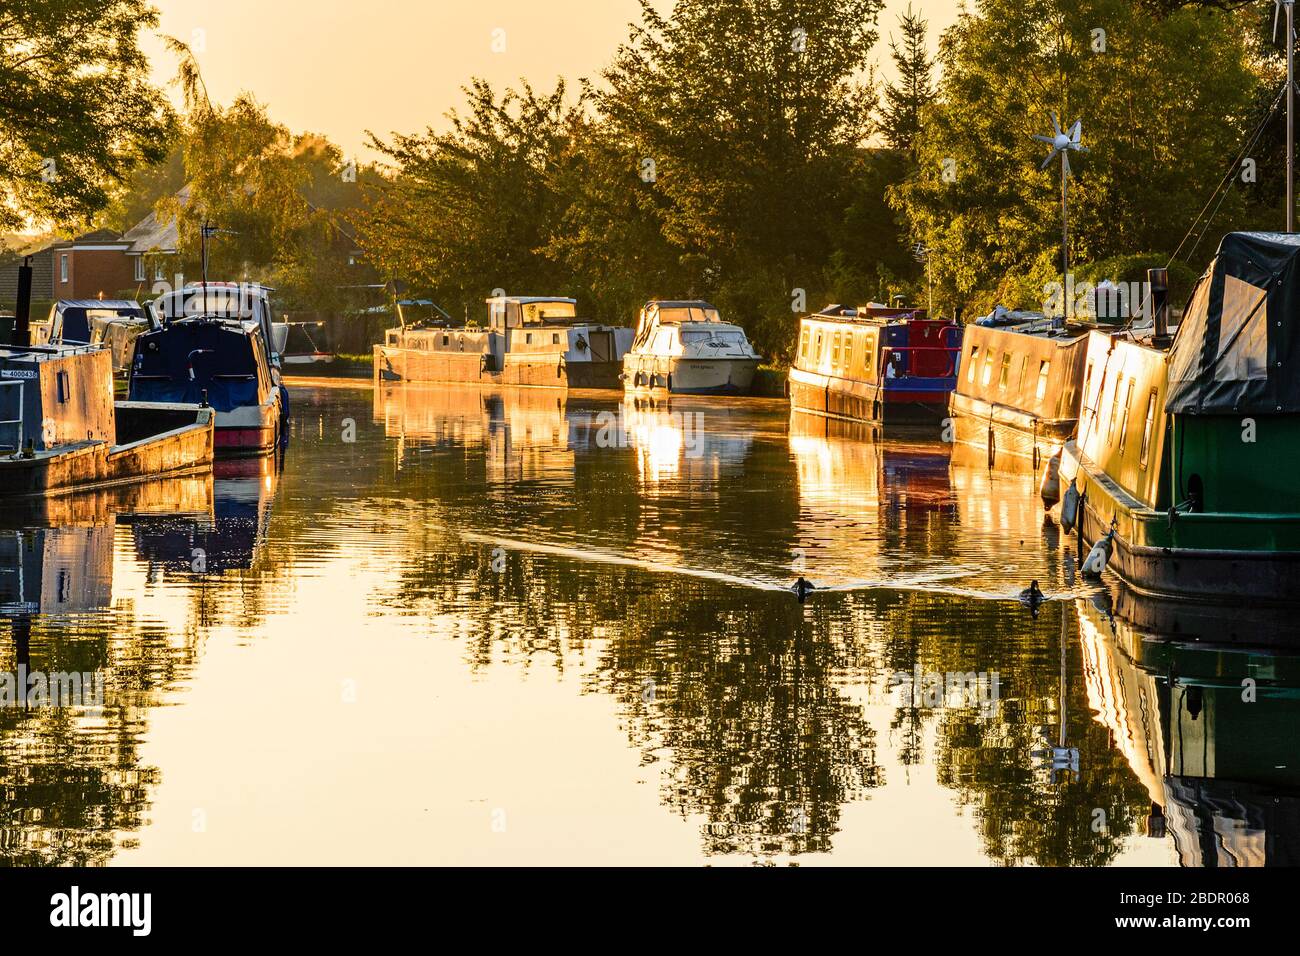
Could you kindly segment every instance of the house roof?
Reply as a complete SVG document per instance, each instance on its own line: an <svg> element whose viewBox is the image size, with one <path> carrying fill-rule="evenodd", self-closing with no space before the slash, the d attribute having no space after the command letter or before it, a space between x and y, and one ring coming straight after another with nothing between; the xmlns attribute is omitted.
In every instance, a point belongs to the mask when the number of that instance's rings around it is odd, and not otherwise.
<svg viewBox="0 0 1300 956"><path fill-rule="evenodd" d="M178 241L178 227L174 217L167 220L161 220L152 212L122 235L123 240L129 242L128 255L141 255L154 251L166 253L176 253ZM175 195L182 206L187 205L189 198L189 189L188 185L181 188Z"/></svg>

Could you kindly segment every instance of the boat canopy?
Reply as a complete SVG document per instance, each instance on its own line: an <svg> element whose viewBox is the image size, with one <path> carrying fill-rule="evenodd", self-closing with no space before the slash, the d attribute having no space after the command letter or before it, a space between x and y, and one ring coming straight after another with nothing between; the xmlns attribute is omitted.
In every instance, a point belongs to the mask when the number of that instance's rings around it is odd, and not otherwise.
<svg viewBox="0 0 1300 956"><path fill-rule="evenodd" d="M145 321L145 310L138 302L127 300L92 300L59 300L51 307L48 336L51 343L88 344L100 341L98 337L92 335L92 329L98 325L101 329L105 323L121 319Z"/></svg>
<svg viewBox="0 0 1300 956"><path fill-rule="evenodd" d="M130 381L129 396L132 401L163 402L197 404L206 396L211 407L222 413L243 406L260 404L260 395L271 387L260 335L247 328L218 321L186 319L176 321L163 328L145 333L136 340L134 361Z"/></svg>
<svg viewBox="0 0 1300 956"><path fill-rule="evenodd" d="M1300 308L1300 234L1237 232L1225 235L1208 270L1197 285L1177 333L1169 359L1169 387L1165 410L1171 413L1279 414L1300 412L1300 332L1295 317Z"/></svg>

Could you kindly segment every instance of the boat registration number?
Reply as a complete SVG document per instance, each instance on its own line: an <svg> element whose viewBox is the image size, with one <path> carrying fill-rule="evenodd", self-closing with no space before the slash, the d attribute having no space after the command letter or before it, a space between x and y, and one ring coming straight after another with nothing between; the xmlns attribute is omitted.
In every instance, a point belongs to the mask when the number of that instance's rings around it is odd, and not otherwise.
<svg viewBox="0 0 1300 956"><path fill-rule="evenodd" d="M12 379L29 379L34 380L39 376L36 370L4 369L0 371L0 377Z"/></svg>

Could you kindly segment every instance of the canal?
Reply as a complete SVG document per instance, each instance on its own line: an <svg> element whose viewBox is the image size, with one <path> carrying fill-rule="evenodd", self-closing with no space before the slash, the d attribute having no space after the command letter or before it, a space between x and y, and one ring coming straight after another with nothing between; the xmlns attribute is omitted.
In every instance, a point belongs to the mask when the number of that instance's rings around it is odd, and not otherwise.
<svg viewBox="0 0 1300 956"><path fill-rule="evenodd" d="M283 461L221 465L214 477L179 479L0 511L0 681L11 675L0 713L0 861L16 865L557 863L1067 865L1300 863L1299 660L1262 649L1215 652L1149 639L1114 615L1115 588L1076 581L1070 540L1044 518L1032 475L991 475L984 462L955 460L935 432L879 438L791 413L783 400L699 400L635 406L612 394L310 381L294 383L292 439ZM39 700L13 694L17 674L85 674L86 681ZM1015 598L1034 579L1051 599L1035 612ZM788 589L801 574L818 587L803 604Z"/></svg>

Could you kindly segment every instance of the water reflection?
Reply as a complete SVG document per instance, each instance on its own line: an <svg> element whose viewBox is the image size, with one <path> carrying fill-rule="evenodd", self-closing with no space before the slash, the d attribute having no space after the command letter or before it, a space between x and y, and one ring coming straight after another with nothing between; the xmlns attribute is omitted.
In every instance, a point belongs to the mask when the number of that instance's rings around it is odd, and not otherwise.
<svg viewBox="0 0 1300 956"><path fill-rule="evenodd" d="M1133 723L1159 711L1123 697L1139 684L1090 630L1112 620L1076 595L1028 476L997 474L920 435L875 435L761 401L635 403L597 393L403 386L375 389L321 385L296 388L294 435L285 465L111 497L79 498L6 518L3 558L22 572L0 576L0 669L74 667L106 673L107 705L98 717L72 708L0 713L1 855L10 862L814 862L1081 865L1175 862L1162 842L1144 838L1155 803L1165 821L1230 799L1207 789L1245 738L1283 765L1270 735L1297 715L1279 709L1214 741L1216 774L1188 763L1205 739L1184 734L1176 776L1169 734L1140 742ZM1053 598L1034 616L1013 597L1034 577ZM1265 820L1265 858L1299 829L1281 818ZM1206 685L1197 720L1238 718ZM1233 768L1231 801L1270 780ZM219 839L191 832L196 806L220 822ZM800 572L819 586L802 606L787 589ZM495 810L509 814L509 829L491 829Z"/></svg>
<svg viewBox="0 0 1300 956"><path fill-rule="evenodd" d="M1089 703L1146 790L1150 802L1145 824L1148 837L1169 840L1180 865L1196 867L1289 866L1300 864L1300 768L1294 734L1300 723L1300 659L1292 649L1194 644L1113 613L1108 599L1079 601L1080 631L1087 663ZM1127 592L1121 609L1129 611L1144 600ZM1210 609L1192 609L1195 618L1205 623L1214 616ZM1231 613L1219 611L1222 630L1231 628ZM1143 616L1163 616L1158 609Z"/></svg>

